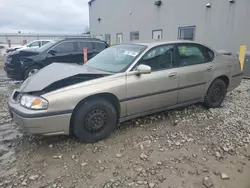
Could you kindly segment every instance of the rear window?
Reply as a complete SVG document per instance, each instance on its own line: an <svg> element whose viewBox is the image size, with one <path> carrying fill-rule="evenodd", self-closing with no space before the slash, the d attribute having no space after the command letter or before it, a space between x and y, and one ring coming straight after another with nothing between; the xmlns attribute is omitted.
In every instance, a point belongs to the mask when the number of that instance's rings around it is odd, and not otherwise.
<svg viewBox="0 0 250 188"><path fill-rule="evenodd" d="M99 50L103 50L107 48L109 46L105 43L101 42L96 42L95 44L97 49Z"/></svg>

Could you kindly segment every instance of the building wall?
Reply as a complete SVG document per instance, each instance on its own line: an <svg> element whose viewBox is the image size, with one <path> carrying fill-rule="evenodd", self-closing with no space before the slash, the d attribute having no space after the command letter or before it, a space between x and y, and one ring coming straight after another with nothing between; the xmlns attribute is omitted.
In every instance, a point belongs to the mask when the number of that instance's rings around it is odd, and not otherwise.
<svg viewBox="0 0 250 188"><path fill-rule="evenodd" d="M155 0L94 0L89 7L90 21L90 27L91 35L97 36L99 35L103 35L103 40L105 34L111 34L111 40L113 44L116 43L116 37L117 33L123 33L123 42L130 42L130 31L140 31L140 41L148 41L152 40L152 30L163 29L163 40L176 40L178 35L178 28L185 26L196 26L195 41L200 42L218 50L226 50L234 52L238 52L240 44L245 44L250 47L250 0L236 0L236 3L230 5L229 0L162 0L162 5L158 7L154 5ZM208 2L212 2L211 8L207 8L206 5ZM102 21L97 21L99 17Z"/></svg>

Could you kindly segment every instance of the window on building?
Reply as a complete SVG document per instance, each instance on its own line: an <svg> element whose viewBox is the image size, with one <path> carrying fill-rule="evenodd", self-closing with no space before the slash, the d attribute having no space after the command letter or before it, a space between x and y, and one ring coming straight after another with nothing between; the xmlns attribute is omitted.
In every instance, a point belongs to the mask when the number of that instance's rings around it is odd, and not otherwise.
<svg viewBox="0 0 250 188"><path fill-rule="evenodd" d="M72 42L64 42L62 43L61 43L53 48L53 50L54 50L59 53L63 53L72 52L74 51L74 43Z"/></svg>
<svg viewBox="0 0 250 188"><path fill-rule="evenodd" d="M111 34L105 34L105 40L110 46L111 42Z"/></svg>
<svg viewBox="0 0 250 188"><path fill-rule="evenodd" d="M123 41L123 34L122 33L118 33L117 36L116 42L117 44L121 44Z"/></svg>
<svg viewBox="0 0 250 188"><path fill-rule="evenodd" d="M208 61L213 61L214 59L214 52L211 50L205 47L205 55Z"/></svg>
<svg viewBox="0 0 250 188"><path fill-rule="evenodd" d="M138 40L139 40L139 31L134 31L136 32L130 32L130 39L131 41Z"/></svg>
<svg viewBox="0 0 250 188"><path fill-rule="evenodd" d="M201 45L193 44L180 44L179 46L178 44L179 61L180 66L186 66L199 64L204 63L211 61L211 58L213 57L206 55L209 53L205 47Z"/></svg>
<svg viewBox="0 0 250 188"><path fill-rule="evenodd" d="M153 30L152 33L152 39L157 40L163 39L162 38L162 30Z"/></svg>
<svg viewBox="0 0 250 188"><path fill-rule="evenodd" d="M195 34L195 28L197 27L193 26L190 26L186 27L179 27L178 32L178 39L185 40L194 40Z"/></svg>
<svg viewBox="0 0 250 188"><path fill-rule="evenodd" d="M103 35L101 34L97 35L94 37L101 40L103 40Z"/></svg>
<svg viewBox="0 0 250 188"><path fill-rule="evenodd" d="M161 70L167 69L175 67L176 64L174 60L174 46L172 45L163 45L165 46L161 46L154 48L145 54L145 55L140 62L140 64L143 64L147 65L151 67L152 71Z"/></svg>

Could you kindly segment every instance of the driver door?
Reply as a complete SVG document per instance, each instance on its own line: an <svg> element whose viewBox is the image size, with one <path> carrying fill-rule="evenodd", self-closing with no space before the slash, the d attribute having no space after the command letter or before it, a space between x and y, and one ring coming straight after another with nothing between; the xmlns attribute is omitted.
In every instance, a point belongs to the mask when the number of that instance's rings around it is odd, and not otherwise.
<svg viewBox="0 0 250 188"><path fill-rule="evenodd" d="M178 68L176 68L176 59L175 54L174 45L162 45L149 50L139 62L139 64L144 64L149 66L152 68L152 72L149 74L144 74L136 75L128 73L126 80L127 86L127 96L126 100L127 110L127 115L129 116L147 112L160 110L166 107L175 105L177 104L178 88Z"/></svg>

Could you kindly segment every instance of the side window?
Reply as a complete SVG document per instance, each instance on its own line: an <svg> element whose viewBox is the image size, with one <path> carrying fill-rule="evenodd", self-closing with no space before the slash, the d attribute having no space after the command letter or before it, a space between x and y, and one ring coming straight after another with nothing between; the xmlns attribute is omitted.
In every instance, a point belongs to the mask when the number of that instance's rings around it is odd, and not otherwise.
<svg viewBox="0 0 250 188"><path fill-rule="evenodd" d="M174 52L174 46L172 45L163 45L165 46L160 46L152 49L144 55L144 56L140 62L140 64L144 64L150 66L153 72L154 71L159 70L172 68L175 67Z"/></svg>
<svg viewBox="0 0 250 188"><path fill-rule="evenodd" d="M28 46L31 47L39 47L39 41L37 41L32 43Z"/></svg>
<svg viewBox="0 0 250 188"><path fill-rule="evenodd" d="M74 50L74 43L72 42L65 42L61 43L52 49L54 50L58 53L62 53L73 52Z"/></svg>
<svg viewBox="0 0 250 188"><path fill-rule="evenodd" d="M95 49L94 48L93 42L80 42L78 43L79 45L79 49L77 50L82 51L83 51L84 48L87 48L88 51L91 50Z"/></svg>
<svg viewBox="0 0 250 188"><path fill-rule="evenodd" d="M205 52L205 48L202 46L194 44L182 44L178 46L179 60L180 67L181 66L186 66L199 64L208 62L208 57L206 57Z"/></svg>
<svg viewBox="0 0 250 188"><path fill-rule="evenodd" d="M42 41L42 45L43 45L49 42L50 41Z"/></svg>

